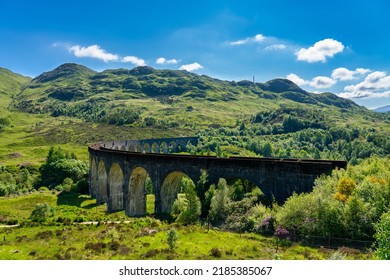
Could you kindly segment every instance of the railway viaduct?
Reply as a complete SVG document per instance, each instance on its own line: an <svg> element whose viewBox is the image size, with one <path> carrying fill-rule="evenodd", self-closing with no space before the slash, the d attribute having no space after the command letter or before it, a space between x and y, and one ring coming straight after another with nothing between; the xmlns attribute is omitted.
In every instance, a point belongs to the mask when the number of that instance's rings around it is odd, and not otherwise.
<svg viewBox="0 0 390 280"><path fill-rule="evenodd" d="M171 154L178 151L184 151L188 143L196 144L198 138L192 137L183 138L148 139L140 140L114 141L95 144L89 147L90 165L90 194L97 198L97 203L107 203L107 211L112 212L124 210L128 216L141 216L146 214L146 192L145 183L148 175L151 179L155 196L155 213L169 213L173 203L177 196L179 183L183 176L188 176L195 183L199 180L202 169L208 172L209 183L217 184L219 178L248 180L261 188L266 197L272 198L281 203L294 193L308 192L312 190L315 179L322 174L329 174L334 168L346 168L346 161L316 160L303 160L293 159L234 157L222 158L208 156L198 156L178 154Z"/></svg>

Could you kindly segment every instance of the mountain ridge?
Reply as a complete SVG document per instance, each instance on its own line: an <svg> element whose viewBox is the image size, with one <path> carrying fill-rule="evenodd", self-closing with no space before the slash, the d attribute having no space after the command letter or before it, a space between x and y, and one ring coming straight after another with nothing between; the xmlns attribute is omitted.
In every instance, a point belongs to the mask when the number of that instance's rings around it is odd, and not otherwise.
<svg viewBox="0 0 390 280"><path fill-rule="evenodd" d="M207 98L207 91L218 91L221 86L231 93L237 91L233 87L240 87L239 91L248 90L262 98L273 99L280 97L300 103L314 104L321 103L342 108L350 108L357 105L353 102L339 97L331 93L319 94L310 93L302 89L290 80L278 78L270 80L264 83L255 83L248 81L224 81L204 75L200 75L182 70L155 69L149 66L142 66L131 69L108 69L98 72L79 64L71 63L65 63L50 71L42 73L30 81L25 87L21 93L25 92L27 96L33 96L34 89L41 88L41 95L48 94L48 98L55 98L65 101L81 100L97 93L118 91L136 94L146 97L186 95L190 97ZM234 99L232 93L227 99ZM23 98L23 93L18 95ZM198 94L193 93L198 90Z"/></svg>

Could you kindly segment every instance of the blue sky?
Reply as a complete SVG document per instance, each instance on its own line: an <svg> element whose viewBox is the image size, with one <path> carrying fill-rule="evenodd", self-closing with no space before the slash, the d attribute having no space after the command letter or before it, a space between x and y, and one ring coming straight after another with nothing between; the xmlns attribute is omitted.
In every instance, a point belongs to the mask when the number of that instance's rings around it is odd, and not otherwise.
<svg viewBox="0 0 390 280"><path fill-rule="evenodd" d="M67 62L79 63L98 71L116 68L132 68L141 64L160 69L182 69L226 80L252 80L253 75L258 83L275 78L289 78L306 90L313 92L333 92L370 108L374 108L390 104L390 0L353 1L305 1L274 0L270 1L222 1L216 0L200 1L121 1L117 0L103 1L73 1L35 1L3 0L0 7L0 66L25 75L33 77Z"/></svg>

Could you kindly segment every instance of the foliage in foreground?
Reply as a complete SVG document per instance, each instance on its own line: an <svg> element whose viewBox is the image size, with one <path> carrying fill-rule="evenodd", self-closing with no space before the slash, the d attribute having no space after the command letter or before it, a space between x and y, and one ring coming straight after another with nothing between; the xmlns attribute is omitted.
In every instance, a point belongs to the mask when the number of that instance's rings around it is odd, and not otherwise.
<svg viewBox="0 0 390 280"><path fill-rule="evenodd" d="M70 178L73 182L77 182L81 180L88 172L88 168L86 163L77 159L77 157L73 154L68 154L63 152L61 148L57 148L51 147L48 154L46 161L39 169L40 172L37 185L42 186L47 186L51 189L60 184L63 183L66 178Z"/></svg>
<svg viewBox="0 0 390 280"><path fill-rule="evenodd" d="M261 204L262 194L259 188L246 181L238 180L229 184L224 179L220 179L217 186L211 185L205 195L210 202L206 220L216 227L235 232L255 232L266 235L273 235L278 239L283 240L287 239L302 240L306 238L316 238L322 242L335 240L335 244L345 242L368 248L376 238L376 247L381 258L387 258L384 251L388 250L385 244L388 239L386 214L390 208L390 162L388 158L372 157L357 165L349 165L347 169L334 170L332 174L327 176L323 175L316 180L313 191L309 193L294 194L281 206L274 204Z"/></svg>
<svg viewBox="0 0 390 280"><path fill-rule="evenodd" d="M348 166L347 170L335 170L331 176L323 176L316 180L314 190L310 193L291 196L276 214L277 223L295 234L306 235L328 236L371 241L375 238L383 238L383 234L386 230L386 213L390 208L390 159L373 157L355 166Z"/></svg>

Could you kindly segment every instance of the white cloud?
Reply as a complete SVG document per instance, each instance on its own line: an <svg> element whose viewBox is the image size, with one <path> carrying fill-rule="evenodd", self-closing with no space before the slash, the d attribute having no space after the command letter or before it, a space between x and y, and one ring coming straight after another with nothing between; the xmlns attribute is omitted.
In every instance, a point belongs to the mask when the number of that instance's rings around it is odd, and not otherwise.
<svg viewBox="0 0 390 280"><path fill-rule="evenodd" d="M366 76L366 77L363 82L354 85L350 85L345 87L344 90L348 92L363 92L378 91L383 90L390 89L390 76L385 73L387 72L375 71Z"/></svg>
<svg viewBox="0 0 390 280"><path fill-rule="evenodd" d="M297 59L302 61L306 61L311 63L314 62L326 62L327 57L332 57L336 54L343 51L344 47L342 43L337 41L333 39L325 39L315 43L315 44L307 49L303 48L296 52Z"/></svg>
<svg viewBox="0 0 390 280"><path fill-rule="evenodd" d="M287 48L287 46L283 44L272 44L274 45L270 45L265 48L265 50L282 50Z"/></svg>
<svg viewBox="0 0 390 280"><path fill-rule="evenodd" d="M107 63L110 62L116 62L131 63L137 66L145 66L146 64L145 60L142 59L135 56L128 56L122 57L118 55L107 52L98 45L92 45L87 47L83 47L79 45L71 45L67 43L56 42L51 45L54 47L63 47L67 49L74 55L77 57L86 57L95 58L103 61Z"/></svg>
<svg viewBox="0 0 390 280"><path fill-rule="evenodd" d="M305 80L297 75L292 73L291 73L285 77L296 84L296 85L301 86L309 85L312 87L319 89L328 88L336 84L336 81L328 77L324 76L318 76L314 78L310 81L309 80Z"/></svg>
<svg viewBox="0 0 390 280"><path fill-rule="evenodd" d="M372 72L370 69L360 68L356 68L355 72L358 74L359 74L363 75L367 73Z"/></svg>
<svg viewBox="0 0 390 280"><path fill-rule="evenodd" d="M245 40L240 40L232 42L230 42L230 45L242 45L248 43L248 39L243 39Z"/></svg>
<svg viewBox="0 0 390 280"><path fill-rule="evenodd" d="M317 88L328 88L336 84L336 81L328 77L324 76L318 76L314 78L313 78L309 84L311 86Z"/></svg>
<svg viewBox="0 0 390 280"><path fill-rule="evenodd" d="M250 37L236 41L231 42L228 44L233 45L242 45L255 42L263 42L266 38L265 36L261 34L258 34L253 37Z"/></svg>
<svg viewBox="0 0 390 280"><path fill-rule="evenodd" d="M369 98L386 97L390 97L390 76L386 72L378 71L374 71L366 76L364 80L358 84L346 86L343 93L340 93L339 96L346 98Z"/></svg>
<svg viewBox="0 0 390 280"><path fill-rule="evenodd" d="M347 68L341 67L334 70L333 70L332 74L332 78L336 80L346 81L351 80L357 79L358 77L356 76L360 75L363 75L371 71L372 70L362 68L358 68L354 70L348 70Z"/></svg>
<svg viewBox="0 0 390 280"><path fill-rule="evenodd" d="M300 78L298 75L291 73L285 77L296 84L296 85L301 86L307 85L311 82Z"/></svg>
<svg viewBox="0 0 390 280"><path fill-rule="evenodd" d="M184 70L189 71L189 72L198 70L203 68L203 66L196 62L195 63L183 65L178 69L180 70Z"/></svg>
<svg viewBox="0 0 390 280"><path fill-rule="evenodd" d="M351 99L353 98L357 99L364 98L385 98L390 97L390 91L380 92L381 93L370 91L366 91L368 92L346 92L338 94L338 96L345 98Z"/></svg>
<svg viewBox="0 0 390 280"><path fill-rule="evenodd" d="M178 62L179 61L175 59L171 59L167 60L166 58L161 57L156 60L156 64L177 64Z"/></svg>
<svg viewBox="0 0 390 280"><path fill-rule="evenodd" d="M265 40L265 36L261 34L258 34L254 36L253 40L257 42L261 42Z"/></svg>
<svg viewBox="0 0 390 280"><path fill-rule="evenodd" d="M144 66L146 65L145 60L142 59L134 56L126 56L120 61L127 63L131 63L137 66Z"/></svg>
<svg viewBox="0 0 390 280"><path fill-rule="evenodd" d="M107 62L114 61L118 61L119 58L118 55L113 54L109 53L102 49L97 45L93 45L86 47L82 47L78 45L73 45L75 46L69 46L67 49L77 57L87 57L96 58L102 60L107 63Z"/></svg>

